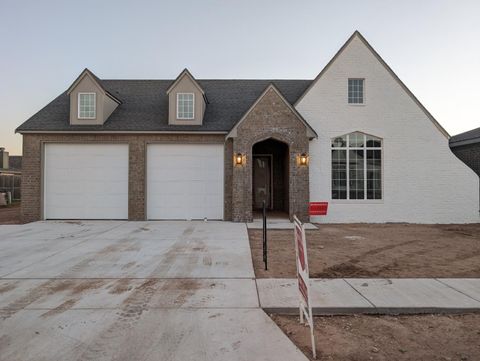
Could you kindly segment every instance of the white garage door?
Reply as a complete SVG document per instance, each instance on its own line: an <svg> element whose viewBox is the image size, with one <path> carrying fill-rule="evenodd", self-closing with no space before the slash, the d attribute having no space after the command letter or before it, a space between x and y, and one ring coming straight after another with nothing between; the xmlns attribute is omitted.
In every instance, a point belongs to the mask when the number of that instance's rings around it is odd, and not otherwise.
<svg viewBox="0 0 480 361"><path fill-rule="evenodd" d="M223 176L224 160L222 144L152 144L147 146L147 219L223 219L223 193L224 181Z"/></svg>
<svg viewBox="0 0 480 361"><path fill-rule="evenodd" d="M124 144L46 144L44 160L44 219L128 219L128 145Z"/></svg>

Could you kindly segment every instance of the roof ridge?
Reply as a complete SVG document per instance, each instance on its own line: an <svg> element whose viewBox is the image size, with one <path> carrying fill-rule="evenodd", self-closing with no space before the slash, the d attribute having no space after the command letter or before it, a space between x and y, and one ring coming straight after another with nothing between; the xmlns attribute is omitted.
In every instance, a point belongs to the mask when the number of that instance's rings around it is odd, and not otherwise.
<svg viewBox="0 0 480 361"><path fill-rule="evenodd" d="M206 79L195 79L198 81L271 81L269 82L276 81L311 81L314 79L291 79L283 78L285 79L277 78L272 79L264 78L260 79L250 78L218 78L208 79L204 78ZM102 81L172 81L175 79L99 79Z"/></svg>

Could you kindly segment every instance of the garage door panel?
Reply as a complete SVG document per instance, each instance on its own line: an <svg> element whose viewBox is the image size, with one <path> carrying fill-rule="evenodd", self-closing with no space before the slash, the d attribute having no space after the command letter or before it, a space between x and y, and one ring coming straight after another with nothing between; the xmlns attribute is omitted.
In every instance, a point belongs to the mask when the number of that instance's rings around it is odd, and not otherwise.
<svg viewBox="0 0 480 361"><path fill-rule="evenodd" d="M219 144L153 144L147 146L147 218L152 219L223 219L223 145Z"/></svg>
<svg viewBox="0 0 480 361"><path fill-rule="evenodd" d="M44 204L45 218L50 219L128 219L128 145L124 144L45 144L44 187Z"/></svg>

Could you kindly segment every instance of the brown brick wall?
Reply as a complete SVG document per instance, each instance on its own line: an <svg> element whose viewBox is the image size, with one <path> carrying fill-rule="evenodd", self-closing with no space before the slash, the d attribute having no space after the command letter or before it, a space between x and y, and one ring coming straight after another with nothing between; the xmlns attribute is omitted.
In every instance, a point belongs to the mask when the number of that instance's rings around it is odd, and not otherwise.
<svg viewBox="0 0 480 361"><path fill-rule="evenodd" d="M252 148L255 143L271 138L288 145L288 183L282 187L288 192L288 208L290 219L295 214L303 221L308 221L309 183L309 167L297 165L297 156L304 152L308 153L309 143L305 125L274 90L270 88L238 127L236 136L225 141L225 135L179 134L28 134L23 135L22 209L22 217L24 222L36 221L42 219L42 162L43 144L47 142L78 143L129 143L129 220L145 220L146 199L145 188L146 144L155 142L184 143L216 143L225 144L224 187L224 219L242 222L252 220ZM246 164L239 167L233 165L233 156L236 153L246 154Z"/></svg>
<svg viewBox="0 0 480 361"><path fill-rule="evenodd" d="M146 144L158 142L169 143L224 143L225 135L167 134L23 134L22 201L21 206L22 218L25 223L42 219L42 163L43 143L48 142L75 143L129 143L129 220L144 220L146 216L145 211L145 164ZM231 208L227 194L232 194L226 185L225 194L225 216L228 220L228 212ZM226 179L228 170L227 162L233 163L226 157Z"/></svg>
<svg viewBox="0 0 480 361"><path fill-rule="evenodd" d="M233 168L233 139L228 139L225 143L225 153L224 160L225 158L224 179L225 186L224 191L224 214L225 220L232 221L232 190Z"/></svg>
<svg viewBox="0 0 480 361"><path fill-rule="evenodd" d="M303 221L308 221L309 183L309 171L307 166L298 166L296 157L303 152L308 153L309 145L309 140L306 134L306 127L292 110L288 107L275 90L269 89L237 128L237 133L233 140L233 154L241 153L246 155L246 165L233 167L232 190L232 217L234 221L252 221L252 148L255 143L270 138L286 143L289 148L289 215L291 219L295 213Z"/></svg>

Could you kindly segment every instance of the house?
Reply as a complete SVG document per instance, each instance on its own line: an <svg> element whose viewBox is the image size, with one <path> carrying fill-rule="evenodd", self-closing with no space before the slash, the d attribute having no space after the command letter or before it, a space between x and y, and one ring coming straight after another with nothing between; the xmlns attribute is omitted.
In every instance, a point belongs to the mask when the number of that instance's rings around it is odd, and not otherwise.
<svg viewBox="0 0 480 361"><path fill-rule="evenodd" d="M13 171L16 171L21 172L22 166L22 156L18 156L18 155L15 156L9 155L9 169Z"/></svg>
<svg viewBox="0 0 480 361"><path fill-rule="evenodd" d="M480 176L480 127L472 130L456 135L450 138L449 144L451 149L454 154L473 170L476 174Z"/></svg>
<svg viewBox="0 0 480 361"><path fill-rule="evenodd" d="M198 80L186 69L174 80L104 80L85 69L69 88L17 129L23 136L23 192L22 213L25 222L46 219L221 219L243 222L252 220L255 211L265 202L268 208L291 217L295 214L303 221L326 222L405 222L430 223L479 222L479 179L473 172L453 155L449 148L449 135L393 72L359 32L355 32L314 80ZM309 202L324 201L329 203L327 216L308 216Z"/></svg>
<svg viewBox="0 0 480 361"><path fill-rule="evenodd" d="M5 195L8 195L7 198L12 201L20 200L21 196L21 156L12 156L6 151L4 147L0 147L0 192L1 196L0 203L4 202Z"/></svg>
<svg viewBox="0 0 480 361"><path fill-rule="evenodd" d="M4 147L0 147L0 169L9 169L9 152L6 151Z"/></svg>
<svg viewBox="0 0 480 361"><path fill-rule="evenodd" d="M472 130L456 135L450 138L450 147L453 153L468 166L480 177L480 127Z"/></svg>

